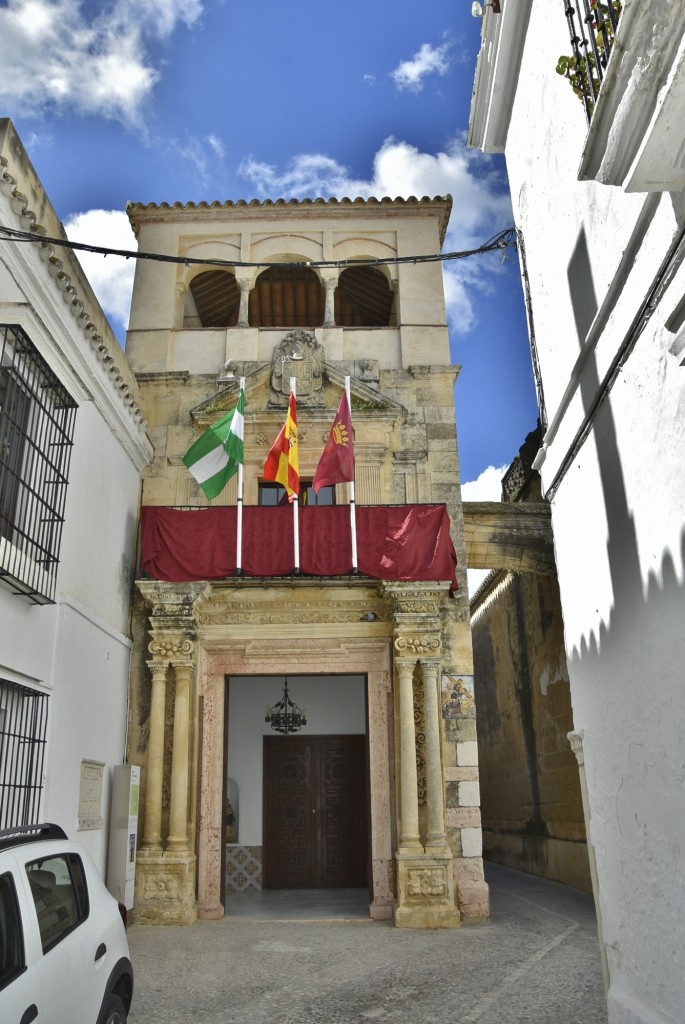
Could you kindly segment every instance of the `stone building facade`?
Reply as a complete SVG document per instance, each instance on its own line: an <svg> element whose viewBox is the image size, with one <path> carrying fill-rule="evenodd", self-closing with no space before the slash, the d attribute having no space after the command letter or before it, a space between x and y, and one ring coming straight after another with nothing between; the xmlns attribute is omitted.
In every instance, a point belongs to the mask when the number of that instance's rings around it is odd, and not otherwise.
<svg viewBox="0 0 685 1024"><path fill-rule="evenodd" d="M501 569L490 574L472 598L471 603L484 848L487 859L559 881L590 892L592 888L585 833L584 813L578 765L568 738L574 727L558 582L554 573L524 572ZM540 446L541 430L531 432L502 480L503 501L541 503L539 474L532 470L532 462Z"/></svg>
<svg viewBox="0 0 685 1024"><path fill-rule="evenodd" d="M263 462L285 418L289 376L297 379L300 476L311 481L347 376L351 377L357 506L446 504L457 562L455 579L387 579L350 574L334 577L230 575L222 579L175 581L138 578L128 760L142 765L142 838L137 860L136 919L184 923L221 916L230 892L225 861L246 865L273 887L274 823L286 797L262 775L262 744L266 757L270 730L261 715L244 710L261 696L272 704L285 676L314 691L306 710L309 724L295 739L313 742L307 757L317 760L320 740L344 731L363 735L361 846L361 883L370 889L370 916L413 927L449 927L488 916L488 894L482 871L477 754L472 692L472 657L454 408L455 367L451 365L440 264L419 259L439 253L452 206L449 198L129 206L129 216L142 250L172 257L137 264L127 348L156 452L143 480L142 506L204 507L208 504L180 460L198 435L236 403L239 377L246 380L244 495L246 510L265 501ZM336 801L331 797L314 838L280 837L306 860L330 857L350 839L350 829L338 822L321 842ZM345 727L353 691L362 694L357 722ZM212 504L236 504L235 479ZM461 707L444 699L458 684L466 697ZM347 484L338 485L334 500L347 502ZM241 805L226 818L227 794ZM276 741L281 754L294 740L284 735ZM210 267L192 261L223 261Z"/></svg>

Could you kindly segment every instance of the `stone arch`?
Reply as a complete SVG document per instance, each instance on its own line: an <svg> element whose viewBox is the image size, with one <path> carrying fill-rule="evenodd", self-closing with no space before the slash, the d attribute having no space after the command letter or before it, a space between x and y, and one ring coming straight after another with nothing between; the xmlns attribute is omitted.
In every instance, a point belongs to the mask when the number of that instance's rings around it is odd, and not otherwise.
<svg viewBox="0 0 685 1024"><path fill-rule="evenodd" d="M298 327L315 328L323 325L325 310L325 292L318 274L312 268L283 265L270 267L259 274L250 293L249 302L249 322L251 327Z"/></svg>
<svg viewBox="0 0 685 1024"><path fill-rule="evenodd" d="M250 262L257 263L288 262L320 262L324 257L320 239L313 238L305 234L279 233L260 237L252 242L250 249Z"/></svg>
<svg viewBox="0 0 685 1024"><path fill-rule="evenodd" d="M215 268L204 270L200 268L188 281L184 296L183 328L213 328L234 327L238 322L240 302L240 289L233 272L229 269Z"/></svg>
<svg viewBox="0 0 685 1024"><path fill-rule="evenodd" d="M344 327L385 327L394 325L394 293L389 284L387 273L382 272L385 268L369 266L352 266L341 271L335 291L335 324Z"/></svg>

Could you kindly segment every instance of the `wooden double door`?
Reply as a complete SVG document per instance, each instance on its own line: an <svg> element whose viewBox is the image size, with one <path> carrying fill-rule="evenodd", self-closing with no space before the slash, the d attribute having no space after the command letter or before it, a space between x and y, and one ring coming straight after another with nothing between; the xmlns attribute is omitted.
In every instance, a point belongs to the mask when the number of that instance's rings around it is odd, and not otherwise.
<svg viewBox="0 0 685 1024"><path fill-rule="evenodd" d="M264 807L263 886L271 889L365 887L368 883L368 781L366 736L360 735L309 737L264 737Z"/></svg>

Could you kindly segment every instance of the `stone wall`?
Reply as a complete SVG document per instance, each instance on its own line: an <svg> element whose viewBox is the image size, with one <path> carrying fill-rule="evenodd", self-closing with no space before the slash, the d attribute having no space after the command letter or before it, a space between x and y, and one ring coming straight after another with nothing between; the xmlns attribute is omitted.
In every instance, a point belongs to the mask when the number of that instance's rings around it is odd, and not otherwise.
<svg viewBox="0 0 685 1024"><path fill-rule="evenodd" d="M574 729L557 581L553 577L530 574L501 573L494 575L474 601L473 636L484 847L486 858L591 891L578 766L566 735Z"/></svg>

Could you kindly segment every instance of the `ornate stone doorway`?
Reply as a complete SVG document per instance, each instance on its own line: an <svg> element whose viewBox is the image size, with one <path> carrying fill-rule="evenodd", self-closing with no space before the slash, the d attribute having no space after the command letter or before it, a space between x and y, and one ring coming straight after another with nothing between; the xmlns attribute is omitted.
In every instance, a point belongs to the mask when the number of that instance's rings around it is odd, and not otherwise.
<svg viewBox="0 0 685 1024"><path fill-rule="evenodd" d="M199 788L200 794L198 839L198 915L204 918L223 917L221 874L222 850L223 779L216 767L224 762L225 676L298 674L324 675L357 673L367 677L367 706L369 777L373 782L368 788L370 832L369 838L371 869L369 914L374 919L391 919L395 898L393 812L394 756L390 637L323 639L229 641L220 647L203 645L199 662L200 726L199 747L201 752Z"/></svg>
<svg viewBox="0 0 685 1024"><path fill-rule="evenodd" d="M138 586L151 608L148 668L151 678L142 842L137 857L136 920L181 923L224 916L222 854L225 847L225 678L253 676L359 676L367 679L366 716L369 758L370 916L377 919L393 918L398 927L457 927L462 916L455 900L455 878L464 877L460 899L472 918L482 918L487 896L478 849L467 849L479 820L465 810L473 805L474 769L469 766L475 730L468 732L468 723L441 717L442 681L441 675L443 636L452 640L442 620L448 583L421 584L385 583L381 589L368 587L218 587L195 583L178 585L139 580ZM446 804L446 782L450 800L458 797L456 815Z"/></svg>

